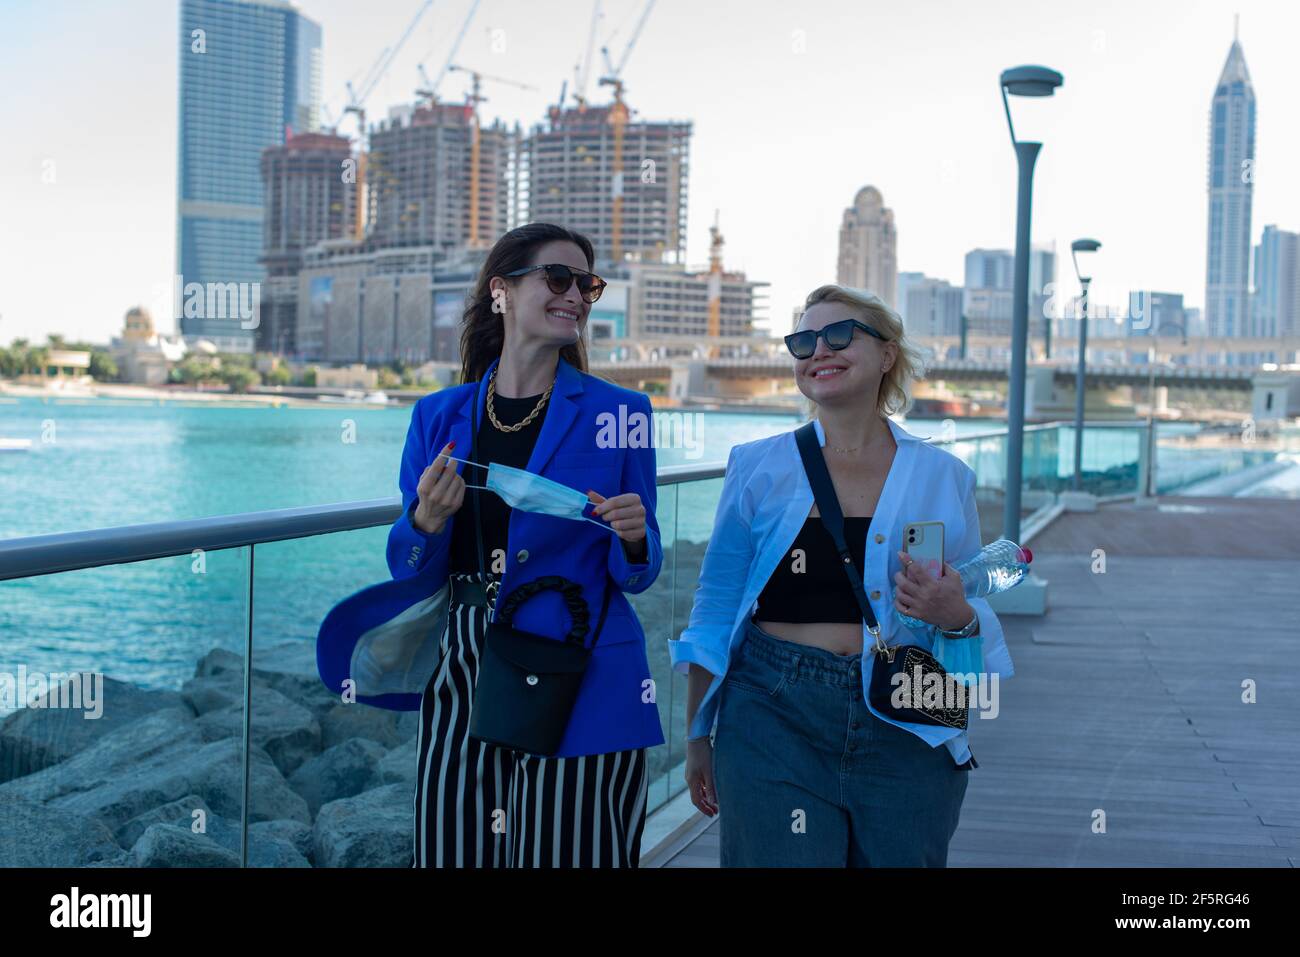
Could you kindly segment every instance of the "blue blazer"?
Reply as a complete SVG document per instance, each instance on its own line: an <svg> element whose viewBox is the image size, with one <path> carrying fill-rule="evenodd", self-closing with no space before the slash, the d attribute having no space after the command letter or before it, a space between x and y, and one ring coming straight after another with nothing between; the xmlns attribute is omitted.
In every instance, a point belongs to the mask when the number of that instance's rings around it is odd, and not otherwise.
<svg viewBox="0 0 1300 957"><path fill-rule="evenodd" d="M655 513L657 498L652 409L647 396L583 373L560 357L556 380L527 469L584 492L591 488L606 497L635 491L646 508L647 560L639 565L628 561L620 537L586 522L512 509L503 569L485 554L488 570L502 572L498 602L522 584L542 576L561 575L581 585L594 629L606 588L613 587L609 608L557 756L577 756L664 744L641 624L625 594L648 590L660 572L663 555ZM468 489L462 513L451 515L440 534L425 535L409 523L419 477L447 442L455 440L454 456L470 457L472 403L477 403L479 425L485 421L487 382L499 359L493 362L479 382L442 389L419 400L413 410L398 477L405 511L388 533L387 561L394 580L417 578L428 588L441 588L449 576L449 546L458 514L470 515ZM521 605L514 616L515 627L561 640L569 628L567 612L558 593L540 592ZM637 411L646 416L641 432L630 431L612 448L597 443L617 435ZM483 485L487 470L455 462L459 474L469 483Z"/></svg>

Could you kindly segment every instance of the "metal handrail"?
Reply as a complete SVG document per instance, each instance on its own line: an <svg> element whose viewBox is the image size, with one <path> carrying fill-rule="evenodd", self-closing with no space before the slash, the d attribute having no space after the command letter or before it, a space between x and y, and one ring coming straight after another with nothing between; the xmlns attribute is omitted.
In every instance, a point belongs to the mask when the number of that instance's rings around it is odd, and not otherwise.
<svg viewBox="0 0 1300 957"><path fill-rule="evenodd" d="M138 524L0 540L0 582L116 564L124 564L190 554L196 550L212 551L394 524L402 512L400 497L240 513L194 519ZM666 486L724 477L725 461L694 465L664 466L657 471L656 486ZM935 444L970 441L1006 435L1005 429L935 440ZM1086 428L1145 427L1145 422L1098 422ZM1025 432L1046 430L1073 423L1053 422L1026 426Z"/></svg>
<svg viewBox="0 0 1300 957"><path fill-rule="evenodd" d="M0 581L39 576L115 564L123 564L191 554L194 550L213 551L393 524L402 514L400 497L250 512L186 520L167 521L25 537L0 541ZM656 484L660 486L723 477L726 463L668 467L659 470Z"/></svg>

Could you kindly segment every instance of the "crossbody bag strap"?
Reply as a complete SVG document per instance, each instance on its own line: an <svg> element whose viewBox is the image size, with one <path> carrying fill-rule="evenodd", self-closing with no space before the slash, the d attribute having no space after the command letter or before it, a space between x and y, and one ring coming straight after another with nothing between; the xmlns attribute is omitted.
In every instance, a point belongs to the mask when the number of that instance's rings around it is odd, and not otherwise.
<svg viewBox="0 0 1300 957"><path fill-rule="evenodd" d="M485 570L480 492L477 486L472 486L475 516L475 528L479 573L484 583L485 595L488 600L487 606L489 621L495 617L495 590L491 587L493 583L487 581ZM478 409L476 397L472 407L472 430L469 463L477 463Z"/></svg>
<svg viewBox="0 0 1300 957"><path fill-rule="evenodd" d="M869 630L875 640L875 652L885 652L887 648L880 636L880 628L866 595L862 578L863 574L854 560L844 534L843 516L813 423L809 422L795 431L797 446L824 526L830 533L842 560L841 564L848 578Z"/></svg>

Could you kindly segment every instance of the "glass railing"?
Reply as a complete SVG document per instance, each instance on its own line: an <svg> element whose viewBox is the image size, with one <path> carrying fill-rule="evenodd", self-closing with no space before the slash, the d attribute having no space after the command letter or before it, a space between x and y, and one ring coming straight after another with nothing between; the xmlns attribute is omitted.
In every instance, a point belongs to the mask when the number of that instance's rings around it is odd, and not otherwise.
<svg viewBox="0 0 1300 957"><path fill-rule="evenodd" d="M416 713L346 705L324 688L316 670L315 641L319 623L337 601L390 576L384 559L387 529L400 510L395 499L0 541L0 628L7 652L0 670L0 865L405 866L409 861L416 767ZM661 469L657 511L665 562L653 587L629 598L643 624L665 744L649 751L649 811L661 807L683 791L686 678L670 669L667 643L686 627L722 484L722 464ZM1146 423L1089 423L1083 441L1083 488L1103 498L1135 494L1146 468ZM1073 427L1054 423L1026 427L1022 497L1026 511L1045 506L1073 484ZM938 440L975 469L985 541L999 536L1007 435L991 432ZM1171 451L1186 441L1162 425L1158 447L1160 492L1168 493L1205 477L1251 467L1279 451L1249 448L1200 449L1185 467Z"/></svg>

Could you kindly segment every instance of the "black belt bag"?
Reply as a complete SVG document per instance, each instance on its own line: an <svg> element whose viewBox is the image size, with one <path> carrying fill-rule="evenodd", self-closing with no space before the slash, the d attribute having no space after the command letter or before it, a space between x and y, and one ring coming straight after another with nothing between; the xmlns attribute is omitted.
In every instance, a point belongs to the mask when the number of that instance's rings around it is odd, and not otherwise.
<svg viewBox="0 0 1300 957"><path fill-rule="evenodd" d="M558 751L573 710L590 657L606 617L613 584L607 577L599 620L590 647L584 643L589 629L590 610L582 596L581 585L560 576L542 576L515 589L496 607L496 581L486 583L489 620L478 667L468 730L469 736L498 747L550 757ZM563 596L572 625L562 641L517 629L511 624L517 608L530 597L545 590L557 591ZM474 488L479 571L484 574L484 558L478 488ZM470 461L475 461L477 430L477 407L475 403Z"/></svg>
<svg viewBox="0 0 1300 957"><path fill-rule="evenodd" d="M969 709L921 705L920 707L900 706L895 704L896 675L906 675L907 686L914 688L916 693L903 696L909 700L923 702L923 692L934 681L927 676L936 675L944 697L953 685L943 667L931 653L917 646L887 646L880 637L880 629L863 587L863 573L856 565L844 535L842 514L817 436L814 424L810 422L795 431L796 441L823 524L832 536L874 642L873 652L876 656L869 685L869 702L877 711L903 722L944 726L966 730Z"/></svg>

